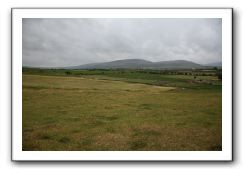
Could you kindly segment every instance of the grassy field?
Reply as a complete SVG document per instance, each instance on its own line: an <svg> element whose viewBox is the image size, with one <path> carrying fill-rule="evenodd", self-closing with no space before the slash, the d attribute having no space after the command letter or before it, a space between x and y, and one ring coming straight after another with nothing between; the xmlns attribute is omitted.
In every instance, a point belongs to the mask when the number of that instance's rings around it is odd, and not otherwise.
<svg viewBox="0 0 244 169"><path fill-rule="evenodd" d="M206 71L182 71L178 72L170 71L164 72L160 71L122 70L71 70L73 71L61 70L23 69L23 150L29 151L32 150L74 150L78 151L87 150L146 150L169 151L173 150L180 151L188 150L211 151L218 151L222 149L221 98L221 81L215 76L216 70Z"/></svg>

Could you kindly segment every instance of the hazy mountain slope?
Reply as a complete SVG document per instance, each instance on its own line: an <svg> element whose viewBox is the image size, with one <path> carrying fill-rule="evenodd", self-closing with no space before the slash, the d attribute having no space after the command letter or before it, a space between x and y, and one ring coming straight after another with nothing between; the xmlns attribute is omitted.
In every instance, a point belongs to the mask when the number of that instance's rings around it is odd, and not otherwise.
<svg viewBox="0 0 244 169"><path fill-rule="evenodd" d="M152 65L154 67L152 68L167 69L171 69L175 68L182 69L200 68L203 68L204 66L190 61L182 60L175 60L173 61L167 61L157 62Z"/></svg>
<svg viewBox="0 0 244 169"><path fill-rule="evenodd" d="M99 63L89 64L82 65L71 67L69 68L78 69L102 69L119 68L143 68L145 66L152 64L152 62L140 59L127 59L123 60L118 60L110 62Z"/></svg>
<svg viewBox="0 0 244 169"><path fill-rule="evenodd" d="M218 67L222 67L222 62L215 62L213 63L205 64L205 66Z"/></svg>
<svg viewBox="0 0 244 169"><path fill-rule="evenodd" d="M192 62L184 60L165 61L157 62L152 62L140 59L126 59L124 60L118 60L110 62L97 63L80 65L79 66L67 67L67 69L114 69L118 68L131 69L185 69L200 68L204 68L205 66Z"/></svg>

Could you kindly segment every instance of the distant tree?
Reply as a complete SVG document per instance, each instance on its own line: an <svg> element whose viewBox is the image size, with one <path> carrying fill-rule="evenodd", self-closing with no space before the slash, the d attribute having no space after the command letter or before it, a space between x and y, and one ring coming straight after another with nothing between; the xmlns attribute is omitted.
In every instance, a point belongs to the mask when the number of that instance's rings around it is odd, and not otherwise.
<svg viewBox="0 0 244 169"><path fill-rule="evenodd" d="M218 68L216 67L212 68L215 70L218 70Z"/></svg>
<svg viewBox="0 0 244 169"><path fill-rule="evenodd" d="M66 75L70 75L72 73L70 71L66 71L65 73Z"/></svg>
<svg viewBox="0 0 244 169"><path fill-rule="evenodd" d="M220 72L216 73L217 76L219 80L222 80L222 72Z"/></svg>

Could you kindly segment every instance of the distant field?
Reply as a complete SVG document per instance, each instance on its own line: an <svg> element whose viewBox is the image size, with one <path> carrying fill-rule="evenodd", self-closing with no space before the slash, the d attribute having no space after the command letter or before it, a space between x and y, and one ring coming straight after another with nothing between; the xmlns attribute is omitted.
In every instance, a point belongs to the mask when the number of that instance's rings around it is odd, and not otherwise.
<svg viewBox="0 0 244 169"><path fill-rule="evenodd" d="M129 70L74 70L70 71L66 70L55 70L23 69L23 150L29 151L42 150L72 150L76 151L89 150L146 150L169 151L174 150L178 151L205 150L217 151L222 150L221 97L221 82L216 75L216 70L207 71L207 74L202 71L192 71L170 72Z"/></svg>

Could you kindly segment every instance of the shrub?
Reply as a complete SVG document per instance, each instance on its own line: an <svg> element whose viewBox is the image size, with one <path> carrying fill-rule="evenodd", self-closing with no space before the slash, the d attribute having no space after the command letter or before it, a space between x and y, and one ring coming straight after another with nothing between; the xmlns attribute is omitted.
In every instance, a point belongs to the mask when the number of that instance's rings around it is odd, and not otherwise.
<svg viewBox="0 0 244 169"><path fill-rule="evenodd" d="M66 75L70 75L72 73L70 71L66 71L65 73Z"/></svg>
<svg viewBox="0 0 244 169"><path fill-rule="evenodd" d="M216 73L217 76L219 80L222 80L222 72L220 72Z"/></svg>

